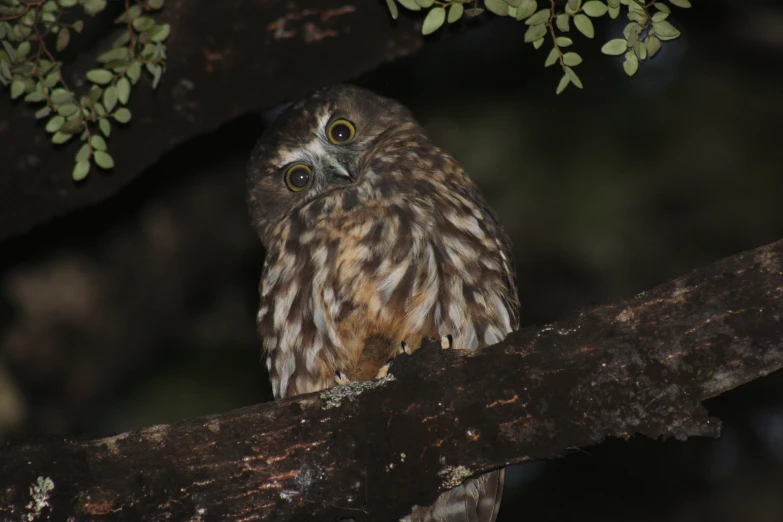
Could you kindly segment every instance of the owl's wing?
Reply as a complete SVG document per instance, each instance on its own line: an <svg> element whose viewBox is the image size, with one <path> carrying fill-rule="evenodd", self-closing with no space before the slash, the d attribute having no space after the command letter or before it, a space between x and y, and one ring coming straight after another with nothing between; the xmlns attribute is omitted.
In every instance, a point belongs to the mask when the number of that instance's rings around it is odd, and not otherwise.
<svg viewBox="0 0 783 522"><path fill-rule="evenodd" d="M516 274L512 243L497 214L490 206L473 183L466 184L451 182L446 182L447 186L453 191L474 204L481 214L485 224L489 229L490 234L495 240L500 255L506 282L509 291L505 304L510 316L512 329L519 328L519 314L520 304L518 295Z"/></svg>

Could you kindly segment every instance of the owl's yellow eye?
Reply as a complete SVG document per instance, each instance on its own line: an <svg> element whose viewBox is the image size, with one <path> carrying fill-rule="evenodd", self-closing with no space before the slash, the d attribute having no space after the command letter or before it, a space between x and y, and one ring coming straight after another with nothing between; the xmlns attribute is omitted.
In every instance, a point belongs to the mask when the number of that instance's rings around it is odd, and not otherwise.
<svg viewBox="0 0 783 522"><path fill-rule="evenodd" d="M350 142L355 137L356 129L353 123L345 119L337 119L329 125L327 133L330 142L334 144L344 144Z"/></svg>
<svg viewBox="0 0 783 522"><path fill-rule="evenodd" d="M308 165L300 163L298 163L291 166L286 170L285 179L287 187L292 191L296 192L302 190L309 184L312 171Z"/></svg>

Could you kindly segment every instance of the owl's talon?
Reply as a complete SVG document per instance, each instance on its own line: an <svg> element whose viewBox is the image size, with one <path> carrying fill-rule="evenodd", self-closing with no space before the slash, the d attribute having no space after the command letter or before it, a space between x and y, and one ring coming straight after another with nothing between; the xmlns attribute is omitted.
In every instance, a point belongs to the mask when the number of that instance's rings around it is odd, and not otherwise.
<svg viewBox="0 0 783 522"><path fill-rule="evenodd" d="M451 349L453 346L453 338L451 334L443 336L440 340L440 344L442 349Z"/></svg>
<svg viewBox="0 0 783 522"><path fill-rule="evenodd" d="M336 385L341 386L346 384L350 382L350 378L343 372L342 372L338 370L336 371L335 372L335 381Z"/></svg>
<svg viewBox="0 0 783 522"><path fill-rule="evenodd" d="M393 359L389 359L384 365L380 367L376 374L375 379L381 379L385 377L386 377L393 362Z"/></svg>
<svg viewBox="0 0 783 522"><path fill-rule="evenodd" d="M412 355L412 350L410 346L404 341L401 342L400 350L400 354L404 353L408 355Z"/></svg>

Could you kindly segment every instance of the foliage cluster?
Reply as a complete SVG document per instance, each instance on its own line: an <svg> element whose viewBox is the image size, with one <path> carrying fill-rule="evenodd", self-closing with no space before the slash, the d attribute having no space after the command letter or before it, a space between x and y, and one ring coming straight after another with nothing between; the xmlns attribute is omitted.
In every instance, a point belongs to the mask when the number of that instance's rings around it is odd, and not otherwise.
<svg viewBox="0 0 783 522"><path fill-rule="evenodd" d="M596 35L591 19L607 15L616 20L624 10L629 21L623 31L623 38L612 39L604 44L601 50L605 55L624 56L623 70L630 76L634 75L643 61L656 55L665 41L677 38L681 34L667 19L671 13L671 8L661 0L650 0L646 3L638 0L567 0L561 10L553 0L544 0L546 7L540 8L538 0L481 0L484 7L478 7L478 0L386 0L392 17L397 18L399 12L397 4L411 11L427 10L422 26L422 34L427 35L436 31L446 23L453 23L464 17L473 17L488 11L500 16L509 16L528 25L524 40L538 49L545 45L547 38L551 41L552 47L545 61L546 68L558 63L563 73L556 89L558 95L570 84L582 89L582 82L573 68L584 61L577 52L564 50L573 44L573 40L562 33L569 33L572 26L585 37L592 39ZM683 8L691 7L690 0L667 0L670 4Z"/></svg>
<svg viewBox="0 0 783 522"><path fill-rule="evenodd" d="M108 150L106 139L110 136L113 122L124 124L130 121L131 113L127 106L132 90L145 70L151 75L153 87L157 86L166 65L166 41L170 33L169 24L157 24L149 14L162 8L165 0L124 0L124 11L115 21L121 28L110 49L97 57L100 66L86 72L86 92L78 93L69 85L63 72L63 61L56 56L67 48L73 35L82 33L85 25L82 15L93 17L106 8L107 0L0 0L0 83L9 87L12 100L20 98L36 107L35 118L46 120L45 128L54 144L63 144L77 135L83 144L76 153L73 180L83 180L91 171L91 162L103 169L113 168L114 161Z"/></svg>

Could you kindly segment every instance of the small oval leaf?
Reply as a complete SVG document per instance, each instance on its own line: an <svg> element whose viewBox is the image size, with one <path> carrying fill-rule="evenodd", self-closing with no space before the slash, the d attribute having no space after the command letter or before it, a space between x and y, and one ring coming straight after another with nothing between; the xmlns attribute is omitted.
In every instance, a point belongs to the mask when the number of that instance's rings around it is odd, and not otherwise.
<svg viewBox="0 0 783 522"><path fill-rule="evenodd" d="M446 18L446 10L442 7L433 7L428 13L424 20L422 27L422 34L427 35L431 34L442 26Z"/></svg>

